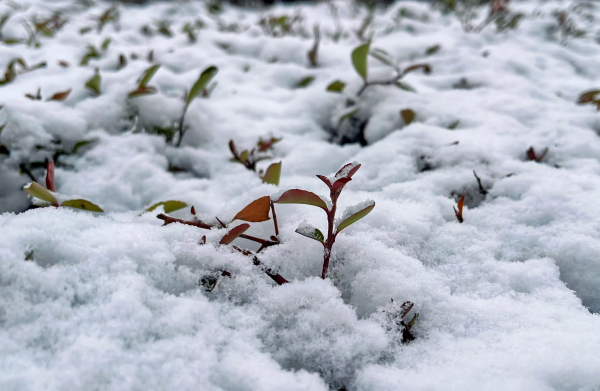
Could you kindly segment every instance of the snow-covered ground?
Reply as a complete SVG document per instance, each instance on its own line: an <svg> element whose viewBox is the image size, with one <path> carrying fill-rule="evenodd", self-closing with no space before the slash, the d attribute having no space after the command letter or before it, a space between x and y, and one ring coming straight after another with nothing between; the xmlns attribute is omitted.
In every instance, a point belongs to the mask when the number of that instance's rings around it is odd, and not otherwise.
<svg viewBox="0 0 600 391"><path fill-rule="evenodd" d="M142 6L118 6L120 19L107 22L99 33L97 20L113 3L21 0L0 2L0 15L11 13L2 30L2 39L27 39L22 21L47 18L58 11L68 22L51 37L42 35L30 44L0 45L0 70L20 56L30 66L46 61L47 67L22 73L0 88L0 142L11 154L0 156L0 274L0 390L362 390L600 390L600 117L593 105L576 105L580 93L600 86L599 3L589 1L511 1L511 14L524 13L516 28L499 31L493 22L481 31L466 31L458 15L422 2L400 2L376 13L359 38L368 10L344 1L253 10L226 7L221 13L209 13L204 2L165 2ZM373 212L337 236L329 279L321 280L322 246L294 232L303 220L326 232L324 212L307 205L276 205L281 243L259 252L262 263L291 281L279 287L243 254L218 244L225 230L205 230L181 224L160 225L159 210L143 213L149 206L164 200L180 200L194 206L200 219L214 223L216 216L227 223L247 203L291 187L327 194L316 174L330 175L352 160L363 164L340 197L340 208L371 199L377 203ZM31 180L18 169L23 163L42 184L46 172L34 164L85 139L96 142L57 159L56 192L90 200L104 209L104 214L53 207L26 210L30 202L21 188ZM430 64L431 74L414 71L401 80L417 92L390 86L371 86L357 98L362 81L351 64L351 52L372 35L372 46L392 55L402 69L417 63ZM281 186L262 184L257 174L230 160L229 139L241 150L273 136L282 138L259 168L282 161ZM179 149L151 130L173 126L181 115L186 92L209 65L218 67L213 93L193 100L186 115L187 131ZM393 306L411 300L420 316L412 330L416 340L404 345L398 331L387 327L385 312ZM153 64L162 64L150 83L158 93L129 99L141 73ZM290 32L260 27L260 19L284 16L294 20ZM210 293L199 282L202 277L223 269L232 272ZM392 78L391 68L370 57L369 80ZM265 239L274 234L272 222L253 223L248 233ZM316 24L321 35L316 68L308 60ZM100 96L84 86L98 68L101 77ZM462 194L467 194L462 225L452 209ZM541 162L527 160L526 150L533 145L538 155L549 148ZM347 83L342 94L325 91L335 79ZM79 66L90 44L100 55ZM408 126L399 112L408 108L417 115ZM53 94L72 89L65 101L47 101ZM160 21L170 23L171 38L158 32ZM172 213L174 217L191 220L189 207ZM476 25L488 15L488 6L477 9ZM256 251L255 243L238 238L236 244ZM557 28L561 10L568 12L564 29ZM182 30L187 22L194 28L195 42ZM481 194L472 170L476 171L487 194ZM360 110L338 126L339 119L356 108ZM315 79L305 87L297 85L311 75ZM40 88L42 100L27 99ZM339 143L344 137L364 143Z"/></svg>

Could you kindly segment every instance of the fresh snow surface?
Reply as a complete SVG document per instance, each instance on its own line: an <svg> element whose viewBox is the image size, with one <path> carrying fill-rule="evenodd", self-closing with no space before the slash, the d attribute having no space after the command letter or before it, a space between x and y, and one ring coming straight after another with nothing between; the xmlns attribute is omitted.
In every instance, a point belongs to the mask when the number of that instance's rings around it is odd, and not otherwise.
<svg viewBox="0 0 600 391"><path fill-rule="evenodd" d="M0 44L1 75L11 59L21 57L31 65L46 60L48 67L17 75L15 81L0 87L1 143L11 151L10 158L0 154L0 275L0 390L340 390L600 390L600 117L594 107L575 105L580 92L600 86L600 45L597 40L600 5L592 1L510 1L510 10L525 13L517 28L498 33L493 23L480 32L465 32L455 13L444 14L428 3L404 1L376 14L364 37L372 36L372 46L387 51L403 68L416 63L430 63L432 73L412 72L404 80L416 93L390 86L371 86L357 99L362 82L350 63L350 52L361 43L356 34L368 12L345 1L312 5L303 4L255 10L225 7L223 13L211 16L202 2L153 2L146 6L118 6L121 21L81 35L112 3L73 1L0 1L0 14L12 13L2 30L3 38L27 38L21 21L62 12L69 20L54 38L40 36L40 48ZM373 212L339 234L333 249L330 279L321 280L322 246L293 232L303 219L326 232L324 211L307 205L276 205L281 244L260 252L259 259L292 283L277 287L249 258L217 243L225 232L162 222L143 209L159 201L180 200L195 206L198 218L206 222L227 221L253 200L279 191L242 165L229 162L228 140L234 139L241 150L271 136L282 137L260 169L282 160L281 187L323 192L323 184L314 174L332 175L349 161L363 164L342 192L338 211L369 198L377 202ZM97 140L74 154L61 156L56 165L56 193L88 199L106 210L103 214L49 207L30 210L22 186L31 181L19 171L19 164L43 161L58 138L68 151L80 140ZM142 130L172 125L181 114L184 94L211 64L219 68L212 96L193 100L186 117L188 129L180 149L165 143L165 138ZM391 301L412 301L420 316L413 329L416 340L405 345L383 315L394 309ZM351 136L368 117L363 136L368 145L330 143L349 99L361 109L339 129ZM261 17L300 15L293 35L271 37L258 25ZM161 66L150 83L159 93L127 100L140 74L150 66L149 51ZM587 33L584 37L561 36L554 11L566 9L573 24ZM110 46L86 66L78 66L88 43L98 47L109 37ZM379 81L393 76L390 68L370 57L368 78ZM140 30L147 23L155 32L158 20L170 21L173 37L141 35ZM317 68L308 63L314 24L322 29ZM224 269L231 273L209 294L199 281ZM272 221L254 224L247 233L264 239L274 235ZM181 28L198 18L205 24L192 44ZM102 95L96 96L83 86L99 68ZM541 163L525 159L528 147L550 150ZM457 223L452 206L466 193L463 224ZM324 91L337 78L348 84L342 95ZM407 126L398 111L411 108L417 117ZM65 101L46 101L53 93L73 89ZM175 218L192 219L188 208L172 213ZM256 250L256 244L238 238L236 245ZM316 79L303 89L295 86L309 75ZM480 193L472 171L477 173L487 194ZM40 87L41 101L26 99ZM337 43L332 39L337 27L344 33ZM126 67L119 68L120 53L128 58ZM484 19L489 8L481 7L477 21ZM43 184L44 169L32 171ZM425 51L437 44L440 50L428 56Z"/></svg>

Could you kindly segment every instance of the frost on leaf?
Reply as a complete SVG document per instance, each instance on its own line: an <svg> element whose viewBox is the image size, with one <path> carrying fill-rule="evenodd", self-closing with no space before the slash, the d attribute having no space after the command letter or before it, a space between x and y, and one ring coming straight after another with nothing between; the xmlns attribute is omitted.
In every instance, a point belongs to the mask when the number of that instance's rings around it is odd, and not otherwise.
<svg viewBox="0 0 600 391"><path fill-rule="evenodd" d="M347 227L361 219L371 212L375 206L375 202L372 200L367 200L355 205L347 208L340 219L336 219L336 235L342 230Z"/></svg>
<svg viewBox="0 0 600 391"><path fill-rule="evenodd" d="M343 166L335 175L332 182L334 182L339 179L344 178L350 178L357 172L360 167L362 165L355 161L356 162L349 163Z"/></svg>
<svg viewBox="0 0 600 391"><path fill-rule="evenodd" d="M322 243L324 242L324 236L322 232L321 231L310 224L305 222L302 222L298 227L295 232L307 237L313 239Z"/></svg>

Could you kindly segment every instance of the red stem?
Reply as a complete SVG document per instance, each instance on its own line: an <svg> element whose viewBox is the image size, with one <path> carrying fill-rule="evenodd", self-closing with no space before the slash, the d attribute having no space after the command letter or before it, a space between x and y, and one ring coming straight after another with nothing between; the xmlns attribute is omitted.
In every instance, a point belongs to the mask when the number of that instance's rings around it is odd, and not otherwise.
<svg viewBox="0 0 600 391"><path fill-rule="evenodd" d="M334 228L335 216L337 205L337 195L335 194L333 189L331 189L330 194L331 199L332 203L332 209L327 213L328 217L328 233L326 242L324 244L324 260L322 274L322 279L326 278L328 271L332 248L335 241Z"/></svg>

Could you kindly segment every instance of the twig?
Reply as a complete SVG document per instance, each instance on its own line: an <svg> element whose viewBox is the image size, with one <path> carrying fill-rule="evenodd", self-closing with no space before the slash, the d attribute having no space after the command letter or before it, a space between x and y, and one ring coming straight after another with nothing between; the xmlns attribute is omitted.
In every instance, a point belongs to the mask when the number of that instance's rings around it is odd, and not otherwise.
<svg viewBox="0 0 600 391"><path fill-rule="evenodd" d="M25 165L26 164L21 163L20 166L19 166L22 172L29 176L29 177L32 181L37 182L37 180L33 174Z"/></svg>
<svg viewBox="0 0 600 391"><path fill-rule="evenodd" d="M478 176L474 170L473 171L474 175L478 183L479 189L480 194L484 195L488 194L488 192L482 185L481 180Z"/></svg>
<svg viewBox="0 0 600 391"><path fill-rule="evenodd" d="M279 232L277 219L273 202L270 202L270 204L272 212L274 224L275 235L278 239L279 235Z"/></svg>
<svg viewBox="0 0 600 391"><path fill-rule="evenodd" d="M231 246L236 250L247 256L252 258L254 266L260 266L261 270L267 274L271 278L279 285L285 284L290 282L279 274L274 272L269 268L263 265L259 259L253 254L249 250L244 250L236 246Z"/></svg>

